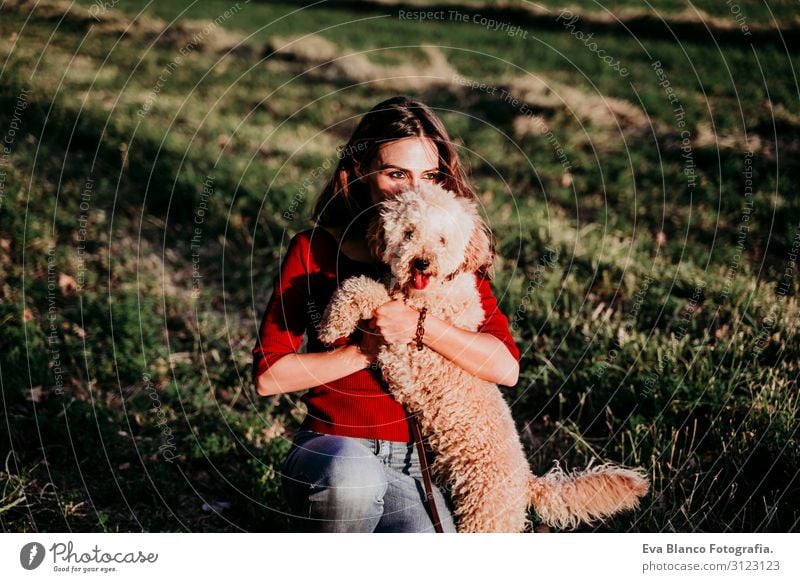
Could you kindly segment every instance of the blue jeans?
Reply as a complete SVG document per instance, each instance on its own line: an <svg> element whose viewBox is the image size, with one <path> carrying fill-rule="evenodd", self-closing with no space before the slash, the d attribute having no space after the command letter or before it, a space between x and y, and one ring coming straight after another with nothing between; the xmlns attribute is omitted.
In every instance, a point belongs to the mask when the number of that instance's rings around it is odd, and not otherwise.
<svg viewBox="0 0 800 582"><path fill-rule="evenodd" d="M425 501L425 492L416 444L383 440L338 436L303 430L296 433L281 472L283 492L303 531L324 532L435 532L434 526ZM434 498L444 532L455 533L456 529L452 515L452 502L448 492L441 489L432 483Z"/></svg>

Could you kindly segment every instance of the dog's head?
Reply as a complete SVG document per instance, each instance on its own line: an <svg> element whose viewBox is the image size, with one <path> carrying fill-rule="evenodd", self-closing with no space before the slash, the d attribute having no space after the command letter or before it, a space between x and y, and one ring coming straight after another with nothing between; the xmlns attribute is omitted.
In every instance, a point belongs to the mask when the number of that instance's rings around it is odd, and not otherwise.
<svg viewBox="0 0 800 582"><path fill-rule="evenodd" d="M368 234L368 240L373 254L391 268L392 273L403 291L407 293L424 291L450 279L460 272L473 272L491 267L492 253L490 239L486 228L478 213L475 202L463 197L459 197L436 184L426 184L415 190L408 190L382 202L376 220L371 224Z"/></svg>

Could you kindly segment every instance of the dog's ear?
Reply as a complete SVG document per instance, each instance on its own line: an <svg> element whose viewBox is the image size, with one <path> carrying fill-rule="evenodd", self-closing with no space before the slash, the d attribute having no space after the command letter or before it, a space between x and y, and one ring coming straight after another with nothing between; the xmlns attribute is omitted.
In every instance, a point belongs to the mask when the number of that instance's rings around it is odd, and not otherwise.
<svg viewBox="0 0 800 582"><path fill-rule="evenodd" d="M366 238L368 248L372 256L378 261L383 262L386 249L386 243L384 235L383 221L380 212L370 221L367 229Z"/></svg>
<svg viewBox="0 0 800 582"><path fill-rule="evenodd" d="M465 258L458 271L471 273L478 272L484 273L491 278L494 259L494 247L492 234L478 212L476 200L459 196L457 200L465 211L472 225L472 229L469 241L465 250Z"/></svg>
<svg viewBox="0 0 800 582"><path fill-rule="evenodd" d="M482 272L490 276L492 270L494 259L494 253L492 240L492 236L484 222L478 217L475 218L471 236L466 249L464 262L460 270L463 272Z"/></svg>

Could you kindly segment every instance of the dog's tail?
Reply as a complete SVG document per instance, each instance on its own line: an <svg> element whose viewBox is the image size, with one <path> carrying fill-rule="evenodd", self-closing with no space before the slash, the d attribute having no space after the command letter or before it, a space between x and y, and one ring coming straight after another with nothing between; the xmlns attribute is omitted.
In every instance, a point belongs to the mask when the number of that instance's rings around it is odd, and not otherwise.
<svg viewBox="0 0 800 582"><path fill-rule="evenodd" d="M552 526L565 529L571 529L582 523L591 524L596 520L609 516L618 511L637 508L639 504L639 498L648 492L649 482L641 469L630 470L609 463L566 474L556 462L555 468L542 477L531 475L529 486L531 504L543 522Z"/></svg>

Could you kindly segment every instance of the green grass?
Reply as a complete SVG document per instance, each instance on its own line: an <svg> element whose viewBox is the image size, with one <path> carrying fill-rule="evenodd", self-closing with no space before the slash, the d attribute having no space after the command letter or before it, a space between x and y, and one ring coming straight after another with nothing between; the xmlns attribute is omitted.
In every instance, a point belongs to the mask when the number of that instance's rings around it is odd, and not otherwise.
<svg viewBox="0 0 800 582"><path fill-rule="evenodd" d="M397 92L415 93L438 110L447 126L470 150L465 155L499 243L495 291L523 350L521 383L506 391L535 471L545 472L555 458L574 468L598 458L647 467L654 485L641 510L601 525L601 531L795 531L798 523L797 271L784 291L779 287L798 228L797 95L792 79L796 57L774 44L715 43L701 36L678 44L657 35L632 38L617 31L599 31L596 41L631 71L624 81L574 37L554 27L531 27L527 41L456 23L410 22L330 5L279 20L295 5L258 3L224 22L234 39L251 35L246 49L223 58L224 51L195 50L168 75L146 116L136 114L191 34L179 31L165 39L87 30L87 20L70 19L53 35L57 19L31 17L4 7L0 27L5 68L0 74L0 131L7 132L21 89L30 91L4 172L1 206L0 374L7 427L0 438L0 521L5 531L291 531L278 475L292 432L303 418L295 395L258 400L251 387L250 350L281 251L292 233L306 227L313 194L305 196L293 222L281 217L313 170L332 158L354 123L341 123ZM540 109L572 163L571 186L562 185L563 168L545 137L515 134L518 110L494 97L457 87L361 84L297 58L262 58L287 38L311 33L323 36L342 54L362 50L378 72L424 57L421 45L435 44L458 74L502 86L530 74L579 92L576 105L588 108L593 96L626 100L652 119L654 128L581 123L561 104ZM659 59L685 110L698 177L695 189L688 191L674 113L650 65ZM753 160L754 199L747 238L736 248L743 211L743 127L764 145ZM214 186L199 236L200 295L192 294L192 235L204 181L212 174ZM215 18L231 6L221 1L194 4L181 18ZM151 4L146 14L169 22L186 8L181 2ZM81 292L57 284L59 272L85 283ZM753 19L765 20L762 5L741 1ZM116 7L133 17L147 3L125 2ZM725 18L725 4L697 3L698 7ZM667 13L680 10L679 2L654 2ZM202 506L224 501L231 505L218 514ZM61 394L56 391L56 356L63 372ZM782 19L789 16L786 4L769 4ZM90 197L83 196L88 176L94 180ZM712 126L720 140L702 140Z"/></svg>

